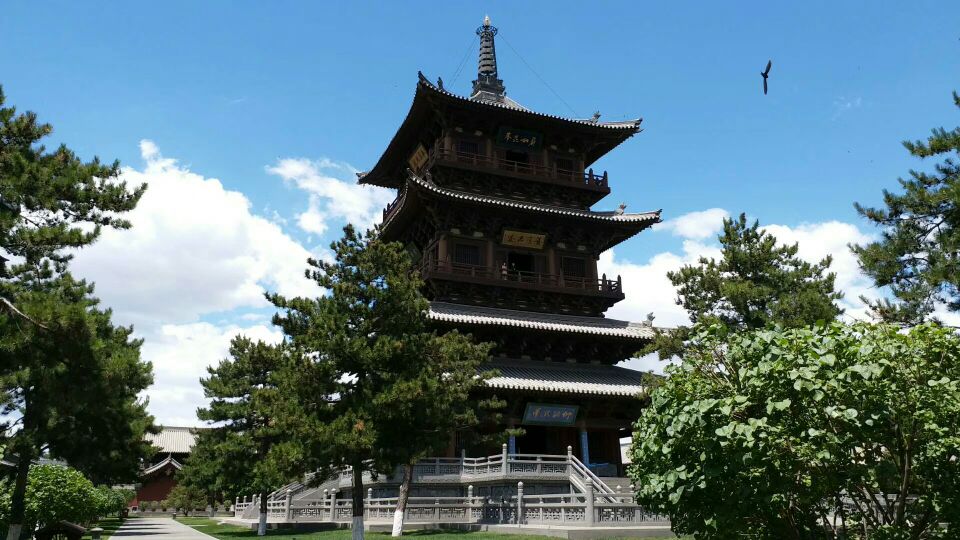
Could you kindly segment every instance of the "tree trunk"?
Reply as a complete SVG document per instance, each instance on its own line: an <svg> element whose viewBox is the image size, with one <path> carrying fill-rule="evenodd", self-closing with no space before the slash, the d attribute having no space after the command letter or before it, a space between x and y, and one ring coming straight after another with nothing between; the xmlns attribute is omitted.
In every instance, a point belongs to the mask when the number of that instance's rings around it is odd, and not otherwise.
<svg viewBox="0 0 960 540"><path fill-rule="evenodd" d="M364 509L362 469L359 463L353 466L352 499L352 540L364 540L364 518Z"/></svg>
<svg viewBox="0 0 960 540"><path fill-rule="evenodd" d="M259 513L258 536L265 536L267 528L267 521L268 499L269 493L264 492L260 494Z"/></svg>
<svg viewBox="0 0 960 540"><path fill-rule="evenodd" d="M18 460L15 485L11 499L10 521L7 534L7 540L19 540L22 535L25 518L25 494L29 471L32 458L32 452L28 451L29 443L24 443L17 446L18 452L17 456Z"/></svg>
<svg viewBox="0 0 960 540"><path fill-rule="evenodd" d="M394 519L392 533L393 538L402 536L402 530L404 519L405 510L408 502L410 485L412 481L413 464L405 464L403 467L403 475L402 482L400 486L396 510L394 515Z"/></svg>

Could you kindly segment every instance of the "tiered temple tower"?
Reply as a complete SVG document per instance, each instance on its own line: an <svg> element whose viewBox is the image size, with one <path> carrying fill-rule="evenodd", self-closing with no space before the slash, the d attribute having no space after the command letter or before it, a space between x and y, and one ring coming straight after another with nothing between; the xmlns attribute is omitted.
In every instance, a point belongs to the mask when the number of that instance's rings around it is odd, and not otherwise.
<svg viewBox="0 0 960 540"><path fill-rule="evenodd" d="M397 198L383 211L383 238L403 242L420 265L430 303L430 316L440 328L455 328L496 344L489 366L499 371L486 390L509 402L505 414L509 427L522 427L526 434L509 441L510 454L565 454L568 446L601 477L623 475L619 442L644 406L642 374L614 365L631 356L653 337L650 323L633 323L606 318L603 312L625 297L621 277L598 274L597 262L601 253L660 221L660 211L626 213L623 206L613 211L595 211L590 208L610 193L611 178L591 168L596 161L640 130L641 119L619 122L599 122L599 114L590 119L569 119L531 111L508 97L497 70L494 28L487 17L477 33L480 37L479 66L471 97L458 96L420 75L411 109L373 169L359 175L359 183L398 189ZM485 455L496 449L468 448L454 436L447 455Z"/></svg>

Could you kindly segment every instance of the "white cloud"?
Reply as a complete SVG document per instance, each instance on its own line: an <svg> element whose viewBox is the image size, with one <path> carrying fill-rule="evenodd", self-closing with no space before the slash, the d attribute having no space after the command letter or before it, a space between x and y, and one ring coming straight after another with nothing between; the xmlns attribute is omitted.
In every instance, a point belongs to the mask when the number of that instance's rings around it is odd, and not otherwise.
<svg viewBox="0 0 960 540"><path fill-rule="evenodd" d="M274 341L280 336L267 323L265 291L275 291L285 295L319 295L319 288L303 276L307 257L325 254L310 252L288 235L272 220L252 213L250 202L242 193L226 189L218 179L205 177L163 156L155 143L144 139L140 145L144 169L124 168L121 177L131 185L149 184L137 208L126 216L134 226L126 231L105 230L99 242L78 252L73 267L74 273L96 282L96 295L114 311L114 320L120 324L134 324L137 336L144 337L143 358L153 362L157 382L147 393L151 398L151 410L160 422L197 424L194 411L202 402L198 380L205 366L224 357L229 339L239 331ZM214 324L202 320L213 315L225 321ZM233 326L230 321L244 321L245 327Z"/></svg>
<svg viewBox="0 0 960 540"><path fill-rule="evenodd" d="M857 258L849 248L849 244L863 244L873 240L871 236L859 230L855 225L837 221L830 221L813 224L803 224L793 227L773 224L762 228L773 235L783 244L798 244L798 257L810 262L818 262L829 255L834 257L829 271L836 273L836 289L843 292L845 296L840 305L848 319L865 320L869 319L865 306L859 297L863 296L872 299L877 299L882 295L870 279L860 271Z"/></svg>
<svg viewBox="0 0 960 540"><path fill-rule="evenodd" d="M157 417L159 422L169 425L195 425L199 423L195 414L197 407L206 404L199 379L207 375L206 366L214 365L227 356L230 340L238 334L269 343L278 343L283 336L276 327L261 325L241 327L234 325L219 326L204 322L177 325L163 325L144 342L142 356L154 363L155 384L145 393L150 401L150 411Z"/></svg>
<svg viewBox="0 0 960 540"><path fill-rule="evenodd" d="M707 210L691 212L669 220L654 226L654 230L663 230L670 231L673 235L688 239L703 240L716 236L722 229L723 220L729 217L729 212L720 208L712 208Z"/></svg>
<svg viewBox="0 0 960 540"><path fill-rule="evenodd" d="M265 169L270 173L276 175L309 194L308 208L297 216L297 222L302 230L315 234L323 234L327 229L327 222L332 219L352 223L359 228L364 229L371 227L380 219L382 208L394 198L393 190L372 186L359 185L355 180L356 169L347 164L333 161L328 159L312 160L301 158L284 158L278 160L276 164ZM334 174L347 176L347 180L338 179Z"/></svg>
<svg viewBox="0 0 960 540"><path fill-rule="evenodd" d="M625 299L609 310L607 315L613 318L640 321L653 312L656 326L669 327L690 324L686 312L676 304L677 294L666 273L697 262L700 257L720 258L719 244L713 241L707 243L700 241L715 235L723 218L729 215L724 209L712 209L684 215L664 223L659 230L667 230L684 239L678 252L668 251L656 254L643 264L618 257L614 249L602 254L598 263L599 272L612 276L622 275ZM866 309L859 297L877 298L881 293L872 285L872 281L860 272L855 255L849 250L848 245L868 242L872 238L854 225L837 221L796 225L769 225L762 227L784 244L798 243L798 257L810 262L818 262L828 255L834 256L831 271L836 272L836 288L846 294L840 304L848 319L868 320ZM627 361L623 365L636 369L662 371L664 363L651 356Z"/></svg>

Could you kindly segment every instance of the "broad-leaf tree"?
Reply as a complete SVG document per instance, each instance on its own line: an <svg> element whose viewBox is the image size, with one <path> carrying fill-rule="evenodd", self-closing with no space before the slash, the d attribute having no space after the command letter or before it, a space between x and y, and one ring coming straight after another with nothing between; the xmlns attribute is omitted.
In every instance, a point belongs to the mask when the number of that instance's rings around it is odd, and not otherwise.
<svg viewBox="0 0 960 540"><path fill-rule="evenodd" d="M696 327L689 348L679 364L667 368L668 376L652 394L652 402L635 425L630 473L638 489L637 502L669 515L675 532L703 538L955 538L960 514L960 337L950 330L930 325L919 326L906 333L893 326L860 324L849 326L836 322L810 328L730 332L721 326Z"/></svg>
<svg viewBox="0 0 960 540"><path fill-rule="evenodd" d="M882 299L871 304L875 313L887 321L914 325L928 317L938 304L943 304L951 311L960 311L960 126L949 131L942 128L934 129L926 141L904 141L904 145L911 155L923 159L942 159L929 171L910 170L908 179L899 178L902 194L883 190L884 208L872 208L856 204L857 212L881 229L881 238L877 241L852 248L859 258L862 270L880 287L889 287L894 299ZM960 95L953 93L954 104L960 108Z"/></svg>
<svg viewBox="0 0 960 540"><path fill-rule="evenodd" d="M398 466L412 464L425 454L447 445L454 431L476 424L478 417L469 399L471 390L483 382L477 373L488 352L488 346L473 344L467 336L454 333L439 336L429 328L428 304L421 293L422 282L402 245L381 240L376 230L361 235L348 225L342 238L332 245L335 261L310 260L309 276L330 293L316 298L285 298L275 295L271 300L284 311L275 318L293 345L303 352L289 380L296 413L285 416L294 420L300 450L291 450L291 455L303 454L319 469L318 479L349 466L352 471L353 538L363 538L364 473L389 474Z"/></svg>
<svg viewBox="0 0 960 540"><path fill-rule="evenodd" d="M289 360L285 348L239 336L231 341L230 356L214 367L208 367L209 376L200 380L205 396L210 402L208 407L197 409L198 418L216 424L203 438L204 452L190 457L189 468L218 468L224 485L232 485L236 489L258 494L260 502L258 536L266 535L268 495L289 479L291 473L280 466L274 456L273 448L284 436L275 417L276 404L279 399L277 377Z"/></svg>
<svg viewBox="0 0 960 540"><path fill-rule="evenodd" d="M749 224L744 213L737 218L724 219L722 232L718 237L721 247L720 260L701 257L697 265L687 265L675 272L668 272L667 277L678 290L677 304L685 308L692 323L720 324L731 330L759 329L775 323L785 327L801 327L835 319L841 312L835 303L843 294L835 290L835 274L828 272L832 260L829 256L814 265L797 257L798 245L783 245L771 234L760 228L758 221ZM662 359L682 354L684 342L689 338L689 328L683 327L661 333L643 353L657 351Z"/></svg>

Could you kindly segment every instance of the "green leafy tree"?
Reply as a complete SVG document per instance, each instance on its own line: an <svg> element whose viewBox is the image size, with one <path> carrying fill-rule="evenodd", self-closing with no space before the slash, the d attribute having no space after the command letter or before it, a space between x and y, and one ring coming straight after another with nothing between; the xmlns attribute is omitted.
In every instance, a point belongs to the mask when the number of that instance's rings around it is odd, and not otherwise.
<svg viewBox="0 0 960 540"><path fill-rule="evenodd" d="M797 257L798 245L781 245L773 235L760 229L758 220L749 225L744 213L737 218L724 219L722 232L718 238L722 251L720 260L701 257L697 265L688 265L675 272L668 272L667 276L678 292L677 304L684 308L693 323L721 324L731 330L752 330L776 324L786 327L801 327L835 319L841 312L835 303L843 294L835 290L835 274L828 272L832 260L829 256L814 265ZM682 327L671 331L659 332L655 340L641 354L657 351L663 360L683 353L684 343L690 336L690 328Z"/></svg>
<svg viewBox="0 0 960 540"><path fill-rule="evenodd" d="M118 178L119 164L105 165L95 159L85 163L64 145L50 152L40 142L53 131L51 125L38 122L35 113L19 113L12 107L7 107L0 91L0 253L13 265L0 264L0 405L5 418L15 418L19 426L8 425L7 455L17 458L19 465L12 495L8 540L18 540L25 517L25 500L30 462L44 451L66 459L97 481L130 480L146 447L142 444L143 434L153 423L135 396L150 384L150 365L139 361L139 342L128 339L131 330L112 326L109 311L97 309L90 285L73 280L66 272L71 250L88 245L98 237L103 227L127 228L123 214L135 207L147 186L130 189Z"/></svg>
<svg viewBox="0 0 960 540"><path fill-rule="evenodd" d="M316 298L271 298L284 312L274 319L301 353L288 378L291 412L283 417L295 420L287 432L294 433L290 457L303 456L319 471L318 479L349 466L352 471L353 538L363 537L363 473L391 474L397 466L407 465L405 485L409 486L409 466L425 454L446 446L455 430L472 426L480 419L470 397L471 391L484 382L476 374L488 354L488 346L474 344L468 337L454 332L439 336L429 329L428 304L421 293L422 283L401 243L382 242L376 230L363 235L348 225L342 238L332 245L335 261L310 260L309 276L330 293ZM485 405L495 407L495 399Z"/></svg>
<svg viewBox="0 0 960 540"><path fill-rule="evenodd" d="M925 324L905 333L892 326L846 325L836 322L811 328L728 332L723 326L696 327L689 349L679 365L671 366L635 427L630 474L638 488L637 502L669 515L675 532L703 538L956 538L960 501L960 336L949 330Z"/></svg>
<svg viewBox="0 0 960 540"><path fill-rule="evenodd" d="M120 515L127 507L129 503L135 496L135 492L128 489L112 488L106 485L96 486L97 517L102 518L112 514Z"/></svg>
<svg viewBox="0 0 960 540"><path fill-rule="evenodd" d="M884 208L871 208L856 204L856 211L882 230L881 239L861 246L851 246L859 258L861 268L880 287L890 287L894 300L882 299L871 304L875 313L886 321L916 325L929 315L939 303L945 304L950 311L960 311L960 160L960 126L949 131L942 128L934 129L926 141L904 141L904 145L911 155L922 159L943 158L930 172L911 170L909 179L898 179L903 193L883 192ZM953 98L956 106L960 108L960 96L954 91Z"/></svg>
<svg viewBox="0 0 960 540"><path fill-rule="evenodd" d="M82 524L90 523L96 519L101 509L101 502L98 491L84 475L75 469L68 467L53 465L34 465L30 469L26 493L26 522L30 531L62 520ZM12 498L13 486L9 481L4 481L0 488L0 521L8 525L10 518L10 503Z"/></svg>
<svg viewBox="0 0 960 540"><path fill-rule="evenodd" d="M169 505L175 510L182 510L187 517L191 511L204 507L207 504L205 492L194 487L182 484L178 484L169 492L167 500Z"/></svg>
<svg viewBox="0 0 960 540"><path fill-rule="evenodd" d="M220 468L220 483L260 495L260 520L258 535L266 535L267 499L270 492L287 481L293 475L276 456L274 447L284 436L275 413L279 395L277 375L289 361L286 349L260 342L254 342L242 335L231 340L230 357L221 361L218 366L208 368L209 377L201 379L205 397L210 400L209 407L198 409L198 417L202 420L218 424L205 437L203 452L191 457L194 480L201 475L200 467L208 472L213 468Z"/></svg>

